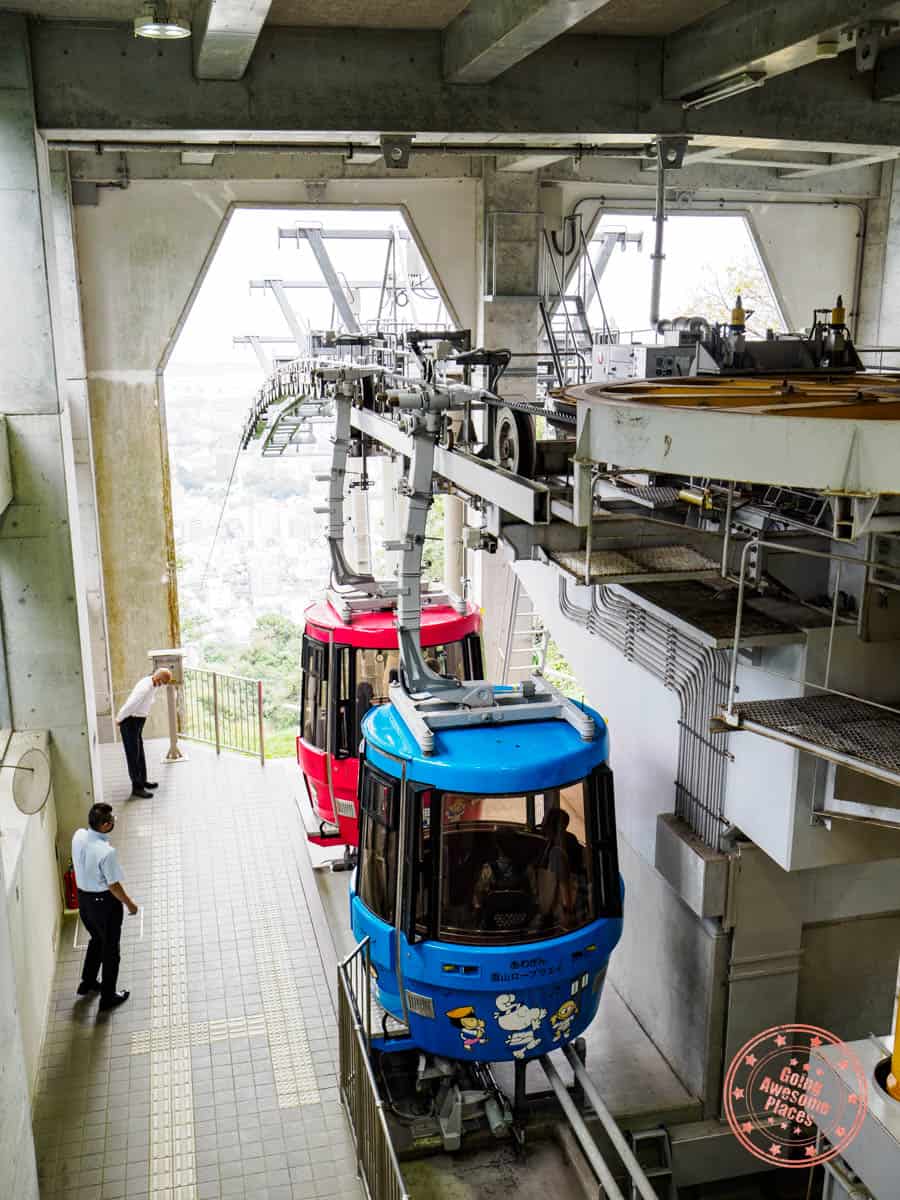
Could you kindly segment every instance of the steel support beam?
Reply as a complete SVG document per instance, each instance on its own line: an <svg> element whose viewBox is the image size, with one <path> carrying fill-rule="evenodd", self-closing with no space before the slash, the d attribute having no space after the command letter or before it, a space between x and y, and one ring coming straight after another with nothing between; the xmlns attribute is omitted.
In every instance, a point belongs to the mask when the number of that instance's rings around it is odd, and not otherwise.
<svg viewBox="0 0 900 1200"><path fill-rule="evenodd" d="M663 90L667 98L680 99L698 92L716 82L750 69L763 69L769 77L814 62L817 56L816 45L820 35L834 34L872 18L887 7L883 0L792 0L788 3L779 3L775 0L733 0L695 24L668 37L665 44Z"/></svg>
<svg viewBox="0 0 900 1200"><path fill-rule="evenodd" d="M195 11L193 26L194 69L197 79L232 81L242 79L270 8L270 0L205 0Z"/></svg>
<svg viewBox="0 0 900 1200"><path fill-rule="evenodd" d="M239 82L199 84L193 76L190 46L174 42L161 52L118 28L36 22L30 30L37 116L41 131L55 141L191 141L205 145L333 140L339 157L354 138L371 140L374 130L409 132L425 140L471 134L489 140L541 135L542 150L562 136L600 139L606 144L665 134L703 135L706 140L734 138L747 146L764 139L772 150L800 142L810 150L870 154L874 148L900 146L900 124L890 106L872 102L870 76L848 71L844 61L825 61L770 81L747 102L744 96L690 112L661 96L663 41L565 35L528 57L484 89L450 85L442 79L440 31L263 28L251 71ZM297 105L298 79L302 81L303 104Z"/></svg>
<svg viewBox="0 0 900 1200"><path fill-rule="evenodd" d="M549 523L549 492L545 485L521 478L459 450L449 450L439 446L435 449L434 471L469 496L482 498L529 525ZM351 425L384 446L410 458L413 451L413 439L394 422L365 409L352 408Z"/></svg>
<svg viewBox="0 0 900 1200"><path fill-rule="evenodd" d="M606 5L610 0L509 0L501 4L494 0L472 0L445 30L443 41L444 78L453 83L478 84L490 82L513 66Z"/></svg>
<svg viewBox="0 0 900 1200"><path fill-rule="evenodd" d="M297 346L299 355L307 354L307 338L310 331L307 322L292 307L286 296L280 280L271 279L266 282L273 293Z"/></svg>
<svg viewBox="0 0 900 1200"><path fill-rule="evenodd" d="M326 248L320 231L310 228L306 232L306 239L312 250L326 283L336 309L347 333L357 334L361 331L356 315L350 306L343 284L336 271Z"/></svg>

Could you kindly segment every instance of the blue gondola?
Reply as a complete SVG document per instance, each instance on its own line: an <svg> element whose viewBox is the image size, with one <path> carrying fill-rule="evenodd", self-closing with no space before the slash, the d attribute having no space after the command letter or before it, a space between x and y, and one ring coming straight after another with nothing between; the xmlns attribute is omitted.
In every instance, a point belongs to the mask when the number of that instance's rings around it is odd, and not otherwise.
<svg viewBox="0 0 900 1200"><path fill-rule="evenodd" d="M595 722L594 736L588 741L564 718L437 729L432 753L425 754L393 703L372 711L364 722L364 758L359 791L362 819L358 872L351 895L351 920L356 938L370 938L371 969L381 1006L409 1029L408 1039L375 1041L384 1050L416 1049L448 1059L491 1062L531 1059L570 1042L585 1030L597 1012L610 955L621 935L623 893L617 859L613 787L606 728L598 714L584 710Z"/></svg>

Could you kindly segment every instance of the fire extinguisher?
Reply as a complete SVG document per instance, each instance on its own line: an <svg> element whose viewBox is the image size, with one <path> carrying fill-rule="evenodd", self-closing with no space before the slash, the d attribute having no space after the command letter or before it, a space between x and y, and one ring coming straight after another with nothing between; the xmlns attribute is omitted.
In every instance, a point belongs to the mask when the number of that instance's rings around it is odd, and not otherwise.
<svg viewBox="0 0 900 1200"><path fill-rule="evenodd" d="M66 908L72 910L77 910L79 906L78 899L78 892L75 873L73 865L71 862L68 868L65 872L63 877L64 895Z"/></svg>

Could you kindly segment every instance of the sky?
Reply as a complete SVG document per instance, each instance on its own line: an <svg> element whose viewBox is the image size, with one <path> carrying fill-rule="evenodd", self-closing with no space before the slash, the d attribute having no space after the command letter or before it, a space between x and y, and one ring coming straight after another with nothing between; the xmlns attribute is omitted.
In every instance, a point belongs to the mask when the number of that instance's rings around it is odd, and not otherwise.
<svg viewBox="0 0 900 1200"><path fill-rule="evenodd" d="M250 334L288 336L288 329L271 290L250 289L249 281L269 278L322 281L311 249L305 241L283 240L279 246L278 228L292 228L299 224L319 224L335 230L407 228L400 210L238 209L234 212L187 319L169 366L173 371L256 369L255 354L249 345L233 346L232 337ZM674 215L667 218L661 312L672 317L684 311L684 300L692 294L700 267L758 258L745 218L737 214ZM652 215L609 215L604 216L597 230L622 229L644 234L641 248L632 243L615 250L600 286L611 324L623 331L647 330L651 263L654 232ZM327 246L336 270L352 282L380 282L384 272L386 241L330 241ZM314 327L327 328L333 319L330 296L323 290L288 290L294 308L303 308ZM374 318L377 308L378 288L361 290L361 319ZM418 300L415 316L419 321L444 319L438 304ZM289 355L292 342L272 350ZM408 306L402 314L407 320L413 315ZM599 324L599 312L592 313L592 323Z"/></svg>
<svg viewBox="0 0 900 1200"><path fill-rule="evenodd" d="M761 265L745 217L733 214L678 215L668 217L665 228L663 275L660 312L664 318L685 315L689 300L696 291L700 274L708 266L726 265L749 260ZM626 229L630 232L644 234L641 248L632 243L615 249L599 286L610 325L620 330L648 335L651 263L656 226L651 215L603 216L596 235L606 230ZM592 315L592 324L600 325L598 312Z"/></svg>
<svg viewBox="0 0 900 1200"><path fill-rule="evenodd" d="M279 239L279 229L317 223L331 229L351 230L405 228L400 210L235 209L184 325L166 374L166 407L173 466L174 503L183 611L202 611L220 633L240 636L261 612L278 610L300 619L303 605L321 586L327 574L322 518L312 510L324 501L324 485L312 480L327 467L327 434L323 434L318 458L262 459L255 443L234 462L239 433L252 400L265 377L250 345L233 346L234 335L289 335L288 327L271 291L249 289L250 279L322 280L309 243ZM759 263L745 220L735 215L693 217L677 214L667 219L662 298L662 315L683 314L702 279L740 263ZM647 328L654 223L650 215L606 216L599 229L622 228L643 234L643 244L615 250L600 284L610 323L625 334ZM352 282L382 280L386 241L328 240L334 268ZM314 328L327 328L332 320L332 301L326 289L292 289L287 293L295 309L302 309ZM433 321L441 318L439 298L418 300L400 312L400 320ZM379 288L361 289L361 320L375 318ZM215 536L215 549L206 586L200 584ZM291 357L295 344L287 341L270 351ZM233 464L236 471L224 514L221 510ZM591 324L600 327L596 305Z"/></svg>
<svg viewBox="0 0 900 1200"><path fill-rule="evenodd" d="M235 210L191 309L169 365L175 371L205 366L220 370L236 366L257 364L252 347L232 345L233 336L253 335L288 336L288 328L271 290L250 289L249 282L268 278L322 282L322 277L308 242L291 239L279 242L279 228L293 228L300 224L314 224L333 229L407 229L400 210L362 210L242 209ZM380 283L384 274L387 241L329 240L326 246L336 271L350 281ZM331 297L326 290L289 290L287 294L295 309L303 307L315 328L330 328L332 317ZM422 322L441 319L438 302L416 298L414 311L409 305L403 310ZM361 291L361 319L376 317L379 288L368 288ZM293 342L273 350L289 354ZM408 269L416 270L415 252Z"/></svg>

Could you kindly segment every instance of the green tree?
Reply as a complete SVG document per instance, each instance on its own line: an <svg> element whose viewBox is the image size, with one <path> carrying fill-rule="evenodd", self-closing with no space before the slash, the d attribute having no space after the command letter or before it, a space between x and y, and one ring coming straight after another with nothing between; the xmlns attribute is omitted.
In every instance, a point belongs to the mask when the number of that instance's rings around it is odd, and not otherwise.
<svg viewBox="0 0 900 1200"><path fill-rule="evenodd" d="M707 262L699 267L693 289L682 303L682 311L688 315L702 315L712 322L729 322L736 296L740 294L745 310L753 310L747 324L748 333L756 337L765 337L767 328L784 333L785 325L768 280L756 256L748 252L733 262Z"/></svg>

